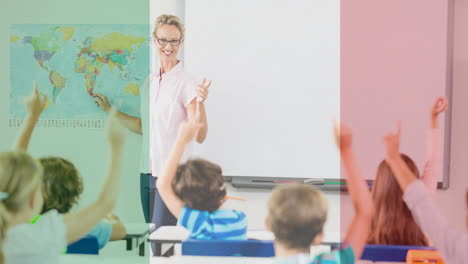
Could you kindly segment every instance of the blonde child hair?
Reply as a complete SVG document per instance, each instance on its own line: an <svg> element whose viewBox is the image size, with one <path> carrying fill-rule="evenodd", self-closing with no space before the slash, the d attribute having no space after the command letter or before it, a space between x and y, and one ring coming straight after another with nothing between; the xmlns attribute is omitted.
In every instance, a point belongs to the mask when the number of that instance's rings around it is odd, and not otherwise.
<svg viewBox="0 0 468 264"><path fill-rule="evenodd" d="M321 191L312 186L297 183L295 184L288 184L280 186L274 189L268 204L268 219L271 230L275 235L275 240L290 249L308 249L314 240L323 233L323 228L327 218L327 200Z"/></svg>
<svg viewBox="0 0 468 264"><path fill-rule="evenodd" d="M26 153L18 151L16 152L10 152L0 153L0 192L2 196L0 199L0 248L3 248L3 242L5 238L11 216L19 212L26 206L32 195L42 195L40 190L43 171L42 167L39 162ZM5 262L3 251L2 249L0 252L0 264L4 264ZM34 209L39 213L42 203L42 202ZM33 211L31 215L35 215Z"/></svg>

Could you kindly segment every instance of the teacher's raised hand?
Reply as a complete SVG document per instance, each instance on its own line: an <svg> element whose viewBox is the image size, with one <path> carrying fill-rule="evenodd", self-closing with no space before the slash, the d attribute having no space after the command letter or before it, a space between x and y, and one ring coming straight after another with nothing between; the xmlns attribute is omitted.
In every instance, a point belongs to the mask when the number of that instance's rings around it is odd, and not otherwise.
<svg viewBox="0 0 468 264"><path fill-rule="evenodd" d="M199 85L198 84L197 93L197 101L198 103L202 103L207 99L208 95L208 90L212 82L213 81L209 80L207 81L205 77Z"/></svg>

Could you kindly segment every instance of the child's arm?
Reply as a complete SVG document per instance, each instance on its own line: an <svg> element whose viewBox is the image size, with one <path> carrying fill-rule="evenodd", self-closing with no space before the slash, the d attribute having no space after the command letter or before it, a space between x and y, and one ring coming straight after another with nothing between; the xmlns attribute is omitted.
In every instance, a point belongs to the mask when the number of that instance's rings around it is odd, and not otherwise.
<svg viewBox="0 0 468 264"><path fill-rule="evenodd" d="M423 231L434 244L437 249L447 258L446 260L451 263L463 263L468 257L468 252L466 249L468 246L468 235L453 228L442 215L440 211L435 205L425 185L415 177L401 157L399 150L400 133L398 129L398 133L389 133L384 139L386 146L387 153L386 160L389 164L398 182L404 193L404 200L422 231Z"/></svg>
<svg viewBox="0 0 468 264"><path fill-rule="evenodd" d="M426 185L429 189L431 193L435 192L437 188L437 180L436 173L439 172L440 158L441 157L440 152L439 146L440 140L440 132L438 126L438 116L447 110L448 104L446 97L438 97L431 109L430 117L431 123L430 131L428 136L427 147L427 159L422 176L422 180Z"/></svg>
<svg viewBox="0 0 468 264"><path fill-rule="evenodd" d="M110 239L110 241L114 241L123 239L127 234L125 226L121 221L118 216L114 215L116 214L111 214L105 218L108 222L112 224L112 233Z"/></svg>
<svg viewBox="0 0 468 264"><path fill-rule="evenodd" d="M172 187L172 183L176 175L176 172L181 158L184 152L186 145L194 139L201 128L200 117L199 115L192 119L191 119L181 125L176 142L171 152L157 181L158 192L169 210L177 219L184 205L183 201L176 195Z"/></svg>
<svg viewBox="0 0 468 264"><path fill-rule="evenodd" d="M42 112L45 108L46 104L48 100L47 96L42 96L39 94L37 82L34 80L34 90L32 95L28 98L27 103L27 107L28 113L21 130L20 135L15 145L14 149L18 150L27 151L31 136L33 132L35 126Z"/></svg>
<svg viewBox="0 0 468 264"><path fill-rule="evenodd" d="M127 234L127 232L125 226L122 222L119 221L117 222L112 223L112 233L110 239L110 241L122 240Z"/></svg>
<svg viewBox="0 0 468 264"><path fill-rule="evenodd" d="M203 102L199 103L198 104L197 99L193 99L193 100L189 105L187 108L187 115L189 120L199 113L200 117L200 121L202 125L203 125L195 139L199 144L203 143L206 138L208 131L208 125L206 112L204 103Z"/></svg>
<svg viewBox="0 0 468 264"><path fill-rule="evenodd" d="M384 141L386 145L386 156L385 160L389 165L393 172L400 186L404 192L409 184L417 180L416 176L414 175L403 160L399 151L400 137L400 125L398 124L397 132L388 134L384 137Z"/></svg>
<svg viewBox="0 0 468 264"><path fill-rule="evenodd" d="M348 176L348 188L355 211L355 215L345 237L345 242L349 244L352 248L356 259L359 259L363 251L370 232L370 228L374 210L371 196L368 185L361 175L357 162L352 149L352 135L348 127L335 125L335 135L345 170Z"/></svg>
<svg viewBox="0 0 468 264"><path fill-rule="evenodd" d="M112 112L108 119L107 135L110 146L110 151L111 157L105 182L97 199L90 205L80 210L75 213L71 213L64 216L65 223L67 227L67 239L68 243L73 242L85 235L88 232L101 220L112 211L116 203L119 191L120 179L120 169L122 162L122 153L125 140L125 132L118 121L115 116L115 112Z"/></svg>

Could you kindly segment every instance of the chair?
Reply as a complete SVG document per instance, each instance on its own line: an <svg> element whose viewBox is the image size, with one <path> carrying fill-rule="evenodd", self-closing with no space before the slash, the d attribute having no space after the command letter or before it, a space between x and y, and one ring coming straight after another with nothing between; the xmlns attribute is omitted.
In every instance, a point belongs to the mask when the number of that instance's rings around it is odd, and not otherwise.
<svg viewBox="0 0 468 264"><path fill-rule="evenodd" d="M273 241L253 240L200 240L190 239L182 242L182 255L201 256L230 256L253 257L272 257L275 255Z"/></svg>
<svg viewBox="0 0 468 264"><path fill-rule="evenodd" d="M93 236L88 235L77 241L69 245L68 245L66 253L69 254L86 254L97 255L99 254L99 250L97 238Z"/></svg>
<svg viewBox="0 0 468 264"><path fill-rule="evenodd" d="M419 246L408 246L386 245L366 245L363 253L361 257L362 260L368 260L376 262L376 261L399 262L406 262L407 254L409 250L434 250L434 248Z"/></svg>

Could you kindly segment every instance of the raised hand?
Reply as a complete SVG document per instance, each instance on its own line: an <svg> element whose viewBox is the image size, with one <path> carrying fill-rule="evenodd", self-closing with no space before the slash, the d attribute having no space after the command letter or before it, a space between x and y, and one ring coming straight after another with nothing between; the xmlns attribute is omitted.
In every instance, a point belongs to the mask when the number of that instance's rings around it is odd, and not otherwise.
<svg viewBox="0 0 468 264"><path fill-rule="evenodd" d="M401 126L399 121L397 124L397 131L388 133L384 138L384 142L386 146L386 158L385 158L388 162L397 158L400 157L400 149L399 151L400 144Z"/></svg>
<svg viewBox="0 0 468 264"><path fill-rule="evenodd" d="M102 109L103 111L108 112L110 111L112 107L109 102L108 98L104 95L100 93L95 93L93 97L94 97L96 105Z"/></svg>
<svg viewBox="0 0 468 264"><path fill-rule="evenodd" d="M105 218L105 220L108 220L110 222L115 222L120 221L120 218L116 215L112 213L108 215Z"/></svg>
<svg viewBox="0 0 468 264"><path fill-rule="evenodd" d="M116 116L116 111L117 110L113 109L110 112L109 117L107 123L107 137L108 141L111 146L121 146L125 143L126 137L126 131L122 126Z"/></svg>
<svg viewBox="0 0 468 264"><path fill-rule="evenodd" d="M31 96L27 99L26 103L28 111L30 114L36 117L39 117L40 115L46 107L48 102L48 97L45 95L41 96L39 93L37 81L34 81L34 90Z"/></svg>
<svg viewBox="0 0 468 264"><path fill-rule="evenodd" d="M207 99L208 95L208 90L212 82L210 79L207 83L207 81L205 77L199 85L198 84L197 93L197 101L198 103L202 103Z"/></svg>
<svg viewBox="0 0 468 264"><path fill-rule="evenodd" d="M335 144L336 142L338 148L342 153L346 151L351 149L352 145L352 134L350 130L346 125L342 124L335 120L334 123L334 128Z"/></svg>
<svg viewBox="0 0 468 264"><path fill-rule="evenodd" d="M432 128L437 128L438 126L438 115L446 111L448 107L448 101L446 97L444 96L440 96L442 97L438 97L434 103L431 109L431 124Z"/></svg>

